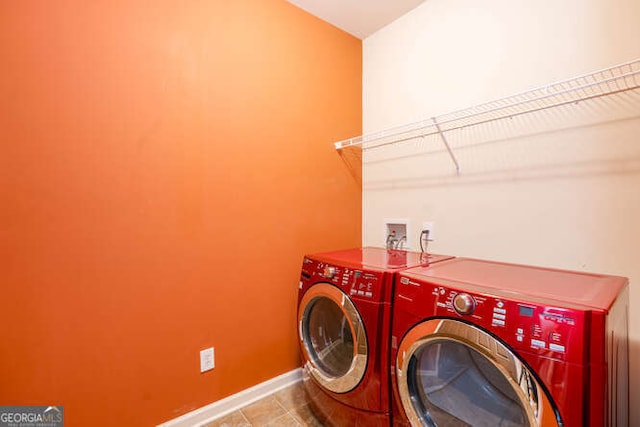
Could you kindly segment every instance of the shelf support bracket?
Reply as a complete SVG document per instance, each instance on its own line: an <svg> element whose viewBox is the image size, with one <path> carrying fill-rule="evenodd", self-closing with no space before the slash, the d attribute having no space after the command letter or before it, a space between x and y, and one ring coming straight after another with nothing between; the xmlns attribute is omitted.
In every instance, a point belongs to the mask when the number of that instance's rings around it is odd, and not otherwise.
<svg viewBox="0 0 640 427"><path fill-rule="evenodd" d="M453 152L450 147L446 138L440 127L440 126L435 117L432 117L431 120L433 121L434 125L436 128L454 164L456 169L456 174L459 175L460 173L460 168L456 158Z"/></svg>

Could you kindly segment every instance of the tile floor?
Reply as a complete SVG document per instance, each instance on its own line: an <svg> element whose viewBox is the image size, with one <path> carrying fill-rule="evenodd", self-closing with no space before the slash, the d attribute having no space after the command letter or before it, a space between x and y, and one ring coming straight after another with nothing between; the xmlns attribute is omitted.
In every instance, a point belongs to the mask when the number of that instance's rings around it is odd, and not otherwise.
<svg viewBox="0 0 640 427"><path fill-rule="evenodd" d="M282 427L286 426L297 427L320 427L324 426L314 416L309 406L301 381L294 385L290 386L256 402L209 423L203 427Z"/></svg>

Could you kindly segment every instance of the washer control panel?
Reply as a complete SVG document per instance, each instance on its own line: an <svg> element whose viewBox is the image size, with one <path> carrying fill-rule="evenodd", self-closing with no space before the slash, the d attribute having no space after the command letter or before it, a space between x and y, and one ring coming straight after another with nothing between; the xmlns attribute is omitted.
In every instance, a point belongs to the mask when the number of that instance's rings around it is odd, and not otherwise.
<svg viewBox="0 0 640 427"><path fill-rule="evenodd" d="M305 258L303 265L300 287L306 286L321 282L334 284L340 288L351 297L361 299L369 300L377 302L384 298L384 272L372 271L361 269L351 268L321 261ZM385 298L389 299L388 294Z"/></svg>
<svg viewBox="0 0 640 427"><path fill-rule="evenodd" d="M581 362L583 355L586 311L563 307L539 304L530 301L513 298L503 298L493 295L413 280L402 275L396 289L396 297L394 301L397 309L411 313L418 318L441 317L457 318L481 327L499 337L512 347L557 359Z"/></svg>

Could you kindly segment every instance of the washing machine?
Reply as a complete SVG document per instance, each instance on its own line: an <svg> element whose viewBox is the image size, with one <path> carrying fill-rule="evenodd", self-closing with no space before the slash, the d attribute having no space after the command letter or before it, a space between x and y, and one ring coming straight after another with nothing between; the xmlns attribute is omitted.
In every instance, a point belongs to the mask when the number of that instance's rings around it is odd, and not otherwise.
<svg viewBox="0 0 640 427"><path fill-rule="evenodd" d="M462 258L456 258L429 266L409 269L399 273L393 307L391 369L393 425L430 426L483 426L628 427L628 279L620 277L550 269Z"/></svg>
<svg viewBox="0 0 640 427"><path fill-rule="evenodd" d="M391 303L396 273L408 267L426 266L451 257L399 250L366 247L304 256L301 274L298 301L298 329L303 367L303 382L314 413L328 425L345 426L390 426L389 344L391 321Z"/></svg>

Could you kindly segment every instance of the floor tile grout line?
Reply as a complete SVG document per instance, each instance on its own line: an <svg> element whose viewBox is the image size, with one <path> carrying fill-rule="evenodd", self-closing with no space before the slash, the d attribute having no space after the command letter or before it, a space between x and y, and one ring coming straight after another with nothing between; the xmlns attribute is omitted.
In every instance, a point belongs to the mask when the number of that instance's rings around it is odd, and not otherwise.
<svg viewBox="0 0 640 427"><path fill-rule="evenodd" d="M296 425L300 427L304 427L299 421L295 414L293 413L287 408L276 398L276 400L281 407L285 410L286 414L290 416L296 423ZM305 398L305 402L303 404L295 406L295 410L302 407L306 405L308 405L308 403Z"/></svg>
<svg viewBox="0 0 640 427"><path fill-rule="evenodd" d="M296 424L297 425L299 426L300 425L295 417L289 411L280 401L276 396L276 399L275 399L279 406L284 410L286 415L293 419Z"/></svg>
<svg viewBox="0 0 640 427"><path fill-rule="evenodd" d="M242 410L241 408L240 411L239 409L240 414L246 422L247 423L249 427L253 427L253 425L249 420Z"/></svg>

